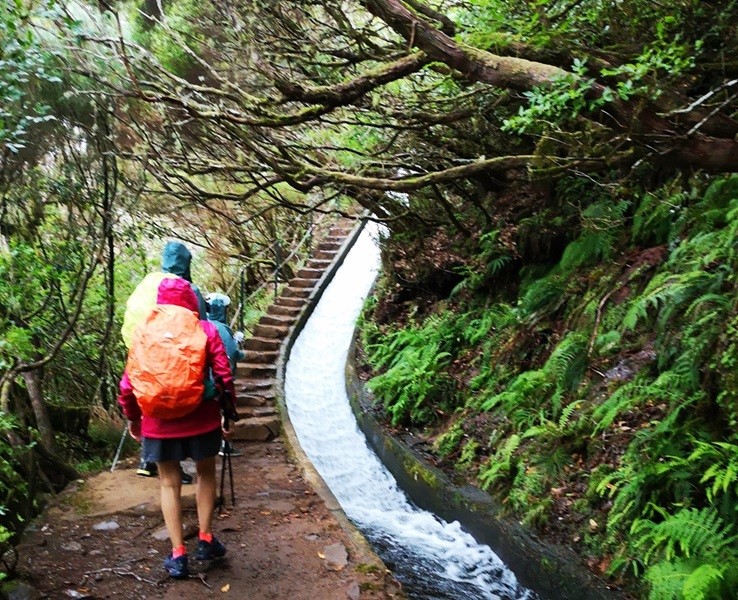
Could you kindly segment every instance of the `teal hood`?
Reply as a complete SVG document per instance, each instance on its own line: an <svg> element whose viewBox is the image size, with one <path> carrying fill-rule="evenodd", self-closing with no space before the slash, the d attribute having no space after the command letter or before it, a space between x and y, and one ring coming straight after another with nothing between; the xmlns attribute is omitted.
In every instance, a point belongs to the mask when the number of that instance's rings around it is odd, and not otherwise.
<svg viewBox="0 0 738 600"><path fill-rule="evenodd" d="M161 270L179 276L191 282L191 277L190 268L192 256L189 250L181 242L171 241L166 244L162 253Z"/></svg>
<svg viewBox="0 0 738 600"><path fill-rule="evenodd" d="M211 321L217 321L222 323L226 323L226 315L227 305L223 299L219 298L211 298L208 303L208 316Z"/></svg>

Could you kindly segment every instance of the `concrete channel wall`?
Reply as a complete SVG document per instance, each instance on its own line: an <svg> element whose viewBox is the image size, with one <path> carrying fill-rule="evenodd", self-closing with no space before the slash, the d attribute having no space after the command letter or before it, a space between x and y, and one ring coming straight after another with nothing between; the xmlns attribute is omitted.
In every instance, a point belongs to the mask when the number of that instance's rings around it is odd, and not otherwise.
<svg viewBox="0 0 738 600"><path fill-rule="evenodd" d="M521 584L534 591L546 600L625 600L626 596L610 588L581 564L581 560L572 549L548 544L539 539L528 529L502 515L502 507L485 492L471 485L457 485L442 471L432 465L413 449L411 443L389 434L378 420L371 395L357 375L355 360L355 335L346 366L347 389L353 412L361 429L372 448L403 490L417 506L435 514L449 522L458 521L478 542L488 545L514 573Z"/></svg>

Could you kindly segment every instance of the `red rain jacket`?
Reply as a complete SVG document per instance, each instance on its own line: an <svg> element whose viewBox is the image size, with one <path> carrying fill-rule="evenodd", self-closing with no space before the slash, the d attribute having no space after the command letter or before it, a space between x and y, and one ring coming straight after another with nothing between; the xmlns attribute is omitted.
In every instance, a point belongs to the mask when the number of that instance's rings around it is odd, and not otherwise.
<svg viewBox="0 0 738 600"><path fill-rule="evenodd" d="M141 433L146 438L173 438L188 437L210 432L221 426L220 407L217 399L204 401L192 412L180 418L166 420L143 416L137 402L127 374L124 372L120 382L120 393L118 400L126 417L131 421L142 420ZM210 368L216 378L220 378L235 397L235 390L229 360L217 329L210 321L200 320L200 324L207 337L206 350L206 369ZM188 308L198 315L198 300L189 283L181 278L168 278L161 281L158 289L157 304L172 304Z"/></svg>

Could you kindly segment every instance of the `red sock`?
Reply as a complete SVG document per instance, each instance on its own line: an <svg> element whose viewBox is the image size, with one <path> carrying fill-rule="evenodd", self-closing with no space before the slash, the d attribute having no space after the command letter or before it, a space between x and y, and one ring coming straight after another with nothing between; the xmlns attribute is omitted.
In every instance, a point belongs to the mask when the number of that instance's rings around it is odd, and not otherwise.
<svg viewBox="0 0 738 600"><path fill-rule="evenodd" d="M173 549L172 552L172 557L176 559L187 554L186 548L183 544L178 547Z"/></svg>
<svg viewBox="0 0 738 600"><path fill-rule="evenodd" d="M199 540L206 541L204 542L212 543L213 537L212 533L207 533L199 532Z"/></svg>

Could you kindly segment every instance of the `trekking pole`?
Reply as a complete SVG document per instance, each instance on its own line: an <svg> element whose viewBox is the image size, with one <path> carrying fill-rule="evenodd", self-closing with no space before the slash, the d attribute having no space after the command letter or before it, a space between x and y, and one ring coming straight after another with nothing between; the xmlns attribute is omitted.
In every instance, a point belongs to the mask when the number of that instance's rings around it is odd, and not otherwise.
<svg viewBox="0 0 738 600"><path fill-rule="evenodd" d="M225 485L226 471L228 474L230 485L232 506L235 506L235 493L230 442L227 439L223 441L223 457L221 469L220 494L218 500L219 515L225 505ZM223 428L226 432L229 431L229 421L238 421L239 417L229 390L223 389L220 399L223 416Z"/></svg>
<svg viewBox="0 0 738 600"><path fill-rule="evenodd" d="M228 461L229 479L230 483L231 499L232 506L235 506L235 499L234 484L232 462L232 458L230 442L226 440L226 449L225 449Z"/></svg>
<svg viewBox="0 0 738 600"><path fill-rule="evenodd" d="M227 460L229 453L227 444L228 444L227 440L224 440L223 454L221 470L220 492L217 503L218 510L218 514L221 514L223 509L225 507L224 484L225 486L225 475L226 469L230 466Z"/></svg>
<svg viewBox="0 0 738 600"><path fill-rule="evenodd" d="M110 471L113 472L116 466L120 456L124 442L126 438L128 431L128 426L126 425L117 448L116 454L115 454Z"/></svg>

